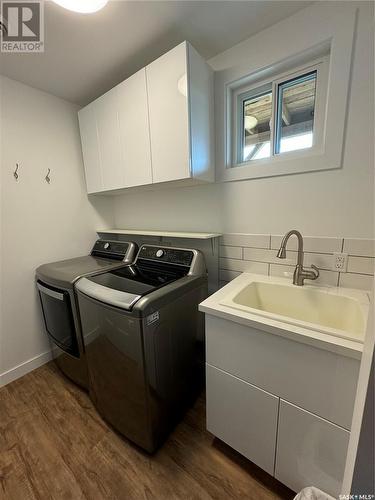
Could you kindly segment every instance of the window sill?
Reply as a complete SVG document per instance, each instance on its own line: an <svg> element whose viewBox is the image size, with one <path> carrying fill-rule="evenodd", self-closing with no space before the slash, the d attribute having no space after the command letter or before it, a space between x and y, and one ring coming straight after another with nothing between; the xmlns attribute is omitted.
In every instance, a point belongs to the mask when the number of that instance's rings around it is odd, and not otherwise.
<svg viewBox="0 0 375 500"><path fill-rule="evenodd" d="M313 153L295 156L279 157L270 158L226 167L218 172L217 177L217 181L222 182L246 180L303 173L316 171L337 169L341 168L341 162L320 151L317 151Z"/></svg>

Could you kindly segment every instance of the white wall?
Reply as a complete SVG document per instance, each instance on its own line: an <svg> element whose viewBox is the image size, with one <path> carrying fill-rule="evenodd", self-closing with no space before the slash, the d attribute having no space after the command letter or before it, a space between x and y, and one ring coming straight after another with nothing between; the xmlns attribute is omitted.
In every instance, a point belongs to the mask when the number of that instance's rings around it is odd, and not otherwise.
<svg viewBox="0 0 375 500"><path fill-rule="evenodd" d="M309 7L212 59L210 63L215 70L223 70L242 66L251 47L257 46L259 50L272 50L263 41L272 38L282 44L286 34L292 34L295 23L308 24L313 11L324 20L330 16L334 17L338 9L352 8L353 4L359 7L359 12L354 54L348 119L342 169L337 170L225 183L212 186L157 190L152 192L127 193L115 198L115 227L136 227L140 229L211 230L229 232L260 233L282 233L293 227L299 228L306 235L317 236L373 237L374 192L373 187L373 151L369 148L373 143L373 53L372 31L373 9L371 2L319 2Z"/></svg>
<svg viewBox="0 0 375 500"><path fill-rule="evenodd" d="M71 104L6 78L1 78L1 216L1 292L0 373L12 371L0 380L7 381L12 377L14 367L36 358L35 365L45 359L39 355L49 351L42 325L34 285L34 270L39 264L87 253L95 237L94 229L98 227L133 227L141 229L198 230L273 234L280 233L297 226L305 235L318 236L373 237L373 213L374 203L372 150L369 145L373 145L373 100L372 5L365 2L353 2L360 8L353 64L353 73L343 166L340 170L185 188L172 188L126 193L117 197L99 197L88 200L85 191L76 109ZM319 2L209 61L215 69L240 66L249 46L256 44L263 50L262 39L272 37L282 43L282 33L293 33L293 23L308 23L312 9L323 17L334 16L337 9L345 9L349 3ZM16 162L20 163L20 180L16 183L12 174ZM49 186L43 179L50 167L52 181ZM32 364L19 368L17 375L30 368Z"/></svg>
<svg viewBox="0 0 375 500"><path fill-rule="evenodd" d="M49 348L43 328L34 283L35 268L40 264L80 255L87 254L96 237L95 228L113 226L113 215L111 201L105 198L87 199L85 187L76 106L55 97L9 79L0 77L1 95L0 105L1 130L1 290L2 302L1 306L0 383L4 383L46 360ZM19 182L15 181L13 174L16 162L20 163ZM47 184L44 179L48 168L51 168L51 185ZM13 372L15 366L26 364ZM34 362L27 363L34 358Z"/></svg>
<svg viewBox="0 0 375 500"><path fill-rule="evenodd" d="M347 495L350 493L360 495L373 493L375 485L374 481L375 477L374 462L374 396L375 354L374 350L375 342L375 315L374 290L373 288L372 298L367 327L367 331L363 348L355 402L349 443L342 489L342 494Z"/></svg>
<svg viewBox="0 0 375 500"><path fill-rule="evenodd" d="M220 232L222 228L222 210L219 193L220 186L215 184L178 188L160 188L135 192L129 191L122 195L114 197L115 227L120 228L152 229L190 231L197 231Z"/></svg>

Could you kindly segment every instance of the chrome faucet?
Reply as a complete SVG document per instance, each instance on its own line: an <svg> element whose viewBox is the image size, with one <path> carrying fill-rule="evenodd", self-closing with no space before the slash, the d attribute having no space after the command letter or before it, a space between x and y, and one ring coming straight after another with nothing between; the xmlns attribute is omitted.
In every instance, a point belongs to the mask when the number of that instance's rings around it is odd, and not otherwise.
<svg viewBox="0 0 375 500"><path fill-rule="evenodd" d="M277 253L277 257L281 259L286 259L286 246L289 239L292 235L296 236L298 240L298 251L297 264L294 272L293 279L293 284L299 286L304 286L304 280L307 279L316 280L319 276L319 269L315 265L311 265L311 269L304 269L303 264L304 255L303 248L303 238L300 232L296 230L291 230L285 234L282 240L280 248Z"/></svg>

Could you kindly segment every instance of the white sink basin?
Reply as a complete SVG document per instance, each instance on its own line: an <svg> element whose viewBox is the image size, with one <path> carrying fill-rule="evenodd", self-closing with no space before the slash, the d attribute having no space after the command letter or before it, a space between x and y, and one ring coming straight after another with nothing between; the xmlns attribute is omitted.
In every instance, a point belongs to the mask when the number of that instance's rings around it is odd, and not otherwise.
<svg viewBox="0 0 375 500"><path fill-rule="evenodd" d="M236 309L283 322L304 327L359 342L363 342L365 333L367 313L366 309L368 300L367 294L360 292L335 288L311 286L299 287L288 283L273 282L268 279L263 280L252 280L244 285L239 289L233 290L232 294L219 303Z"/></svg>

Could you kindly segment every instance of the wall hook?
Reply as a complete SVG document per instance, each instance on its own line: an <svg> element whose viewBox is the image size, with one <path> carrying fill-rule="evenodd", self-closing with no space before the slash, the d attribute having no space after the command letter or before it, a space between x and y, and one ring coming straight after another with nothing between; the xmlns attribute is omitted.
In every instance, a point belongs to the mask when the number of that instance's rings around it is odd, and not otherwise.
<svg viewBox="0 0 375 500"><path fill-rule="evenodd" d="M48 171L46 176L45 177L46 182L47 182L49 185L51 181L50 174L51 170L52 169L48 168Z"/></svg>
<svg viewBox="0 0 375 500"><path fill-rule="evenodd" d="M16 163L16 168L14 172L13 173L15 180L18 181L19 177L18 171L19 169L19 165L20 164Z"/></svg>

